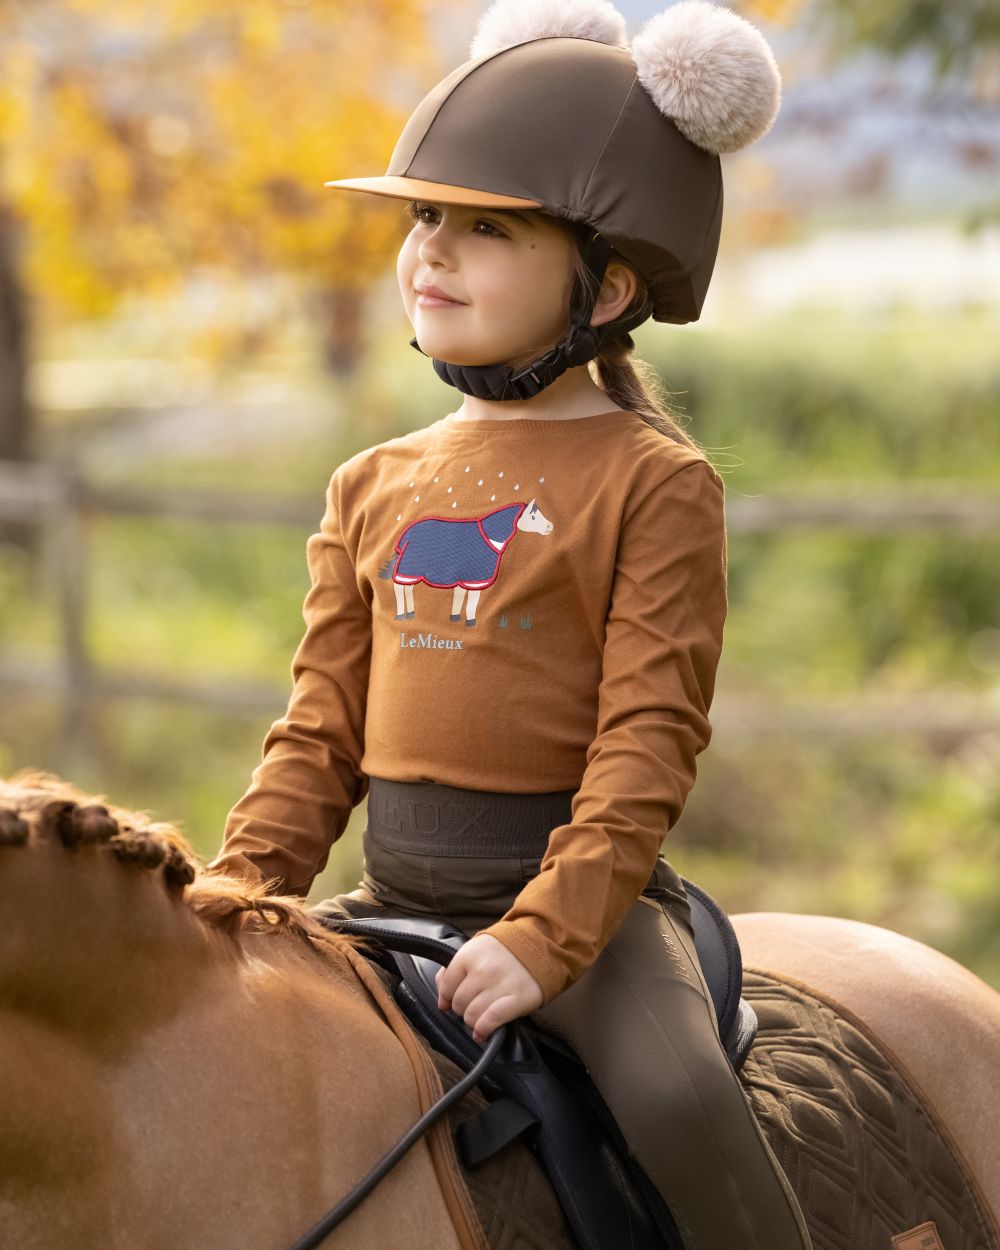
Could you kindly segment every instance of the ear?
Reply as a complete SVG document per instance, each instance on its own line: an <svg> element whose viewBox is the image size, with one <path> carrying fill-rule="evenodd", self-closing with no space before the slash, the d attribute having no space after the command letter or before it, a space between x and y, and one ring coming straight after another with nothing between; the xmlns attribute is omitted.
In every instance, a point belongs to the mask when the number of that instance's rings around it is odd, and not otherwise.
<svg viewBox="0 0 1000 1250"><path fill-rule="evenodd" d="M622 261L612 260L608 265L602 286L596 302L590 324L597 326L611 321L622 314L635 298L639 289L637 275L630 265Z"/></svg>

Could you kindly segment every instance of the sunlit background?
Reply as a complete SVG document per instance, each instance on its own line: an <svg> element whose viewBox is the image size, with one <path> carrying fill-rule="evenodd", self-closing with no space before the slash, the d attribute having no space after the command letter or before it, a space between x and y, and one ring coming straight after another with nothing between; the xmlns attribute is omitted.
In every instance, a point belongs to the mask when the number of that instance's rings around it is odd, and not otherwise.
<svg viewBox="0 0 1000 1250"><path fill-rule="evenodd" d="M453 412L462 401L412 348L394 274L404 202L327 191L324 180L384 172L399 130L425 92L467 56L479 4L302 0L161 0L154 8L113 0L7 0L0 13L0 774L35 765L180 826L205 860L218 848L227 811L245 789L269 724L285 710L306 589L305 538L318 526L328 476L347 455ZM782 111L767 137L723 161L727 205L720 254L701 320L683 327L645 323L634 336L727 482L731 606L712 719L715 732L684 814L663 847L668 859L731 912L778 910L850 916L928 941L1000 987L1000 15L973 0L930 6L901 0L763 0L732 5L768 37L785 80ZM353 888L360 876L362 804L309 897ZM632 34L665 4L619 4Z"/></svg>

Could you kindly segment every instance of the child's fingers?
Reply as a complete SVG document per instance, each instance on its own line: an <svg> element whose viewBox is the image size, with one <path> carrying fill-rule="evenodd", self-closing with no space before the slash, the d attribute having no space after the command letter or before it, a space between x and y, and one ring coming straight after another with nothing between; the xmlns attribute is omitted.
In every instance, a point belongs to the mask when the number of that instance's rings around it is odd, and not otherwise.
<svg viewBox="0 0 1000 1250"><path fill-rule="evenodd" d="M450 988L446 974L448 969L442 966L435 975L435 979L438 992L438 1007L442 1010L448 1010L451 1006L451 995Z"/></svg>
<svg viewBox="0 0 1000 1250"><path fill-rule="evenodd" d="M439 995L444 999L446 1006L451 1005L455 995L461 988L470 972L467 961L460 951L446 967L442 966L435 975Z"/></svg>
<svg viewBox="0 0 1000 1250"><path fill-rule="evenodd" d="M506 996L493 1002L478 1016L473 1032L473 1037L478 1042L485 1042L500 1025L508 1022L517 1017L517 1013L511 996Z"/></svg>
<svg viewBox="0 0 1000 1250"><path fill-rule="evenodd" d="M494 992L490 989L485 989L470 1000L462 1014L466 1025L472 1030L478 1041L482 1039L479 1034L484 1018L488 1017L494 1001Z"/></svg>

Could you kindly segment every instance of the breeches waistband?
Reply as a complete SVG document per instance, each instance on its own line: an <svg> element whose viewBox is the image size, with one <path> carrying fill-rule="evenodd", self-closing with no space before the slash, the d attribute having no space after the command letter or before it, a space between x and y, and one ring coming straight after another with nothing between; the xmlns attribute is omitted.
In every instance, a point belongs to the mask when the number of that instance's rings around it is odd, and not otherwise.
<svg viewBox="0 0 1000 1250"><path fill-rule="evenodd" d="M574 789L525 795L462 789L436 783L405 783L370 776L367 822L363 832L365 867L362 886L386 908L445 917L469 933L491 924L509 910L526 883L538 874L552 828L571 822ZM686 918L690 916L686 893L676 870L660 855L644 891L678 907Z"/></svg>
<svg viewBox="0 0 1000 1250"><path fill-rule="evenodd" d="M462 789L438 783L410 783L369 777L367 837L385 850L442 857L511 858L542 858L552 829L571 820L574 789L530 794L522 794Z"/></svg>

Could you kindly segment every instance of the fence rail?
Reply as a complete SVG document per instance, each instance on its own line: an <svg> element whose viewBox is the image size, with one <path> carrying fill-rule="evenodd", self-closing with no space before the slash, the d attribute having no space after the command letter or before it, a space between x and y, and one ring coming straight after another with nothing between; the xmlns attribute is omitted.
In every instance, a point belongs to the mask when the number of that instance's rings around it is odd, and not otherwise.
<svg viewBox="0 0 1000 1250"><path fill-rule="evenodd" d="M51 693L60 698L64 709L64 738L70 751L85 733L86 709L94 699L146 699L210 705L235 712L276 714L286 703L290 689L269 684L205 676L179 677L96 668L86 652L88 558L87 518L96 515L132 515L215 523L285 525L311 532L318 527L324 502L314 496L272 497L207 489L106 486L90 482L70 464L0 462L0 521L30 521L44 528L50 545L60 624L60 659L52 663L6 648L0 659L0 689ZM809 494L770 491L765 499L727 491L727 524L730 534L809 527L877 533L927 531L995 537L1000 533L1000 493L972 490L966 482L921 482L907 489L876 487L866 491L837 482L810 486ZM819 733L836 736L900 731L954 737L1000 731L1000 701L950 689L894 700L870 697L791 704L755 697L747 699L720 694L713 705L713 724L717 731L740 733Z"/></svg>

